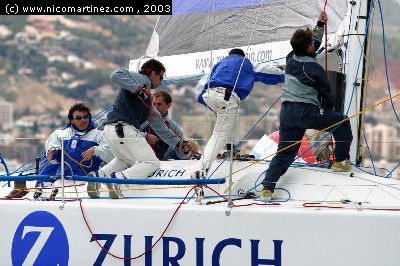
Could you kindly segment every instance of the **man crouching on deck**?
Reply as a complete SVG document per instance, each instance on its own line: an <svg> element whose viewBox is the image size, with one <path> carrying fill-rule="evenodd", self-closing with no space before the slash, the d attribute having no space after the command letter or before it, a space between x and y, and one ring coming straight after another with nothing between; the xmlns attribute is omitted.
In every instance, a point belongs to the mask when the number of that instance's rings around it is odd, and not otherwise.
<svg viewBox="0 0 400 266"><path fill-rule="evenodd" d="M166 70L162 63L153 59L151 59L143 64L139 73L132 72L122 68L115 71L111 74L110 79L120 90L105 123L104 134L105 139L115 157L112 161L100 169L97 176L126 179L147 178L160 167L160 162L151 147L138 129L142 123L149 119L152 127L159 136L164 136L163 140L170 146L182 145L182 141L168 128L160 118L161 117L157 110L151 105L151 95L146 89L155 89L160 85ZM123 194L118 184L113 184L107 183L110 197L114 199L122 198ZM88 191L92 191L96 189L95 183L88 183ZM95 173L91 173L90 176L95 176Z"/></svg>
<svg viewBox="0 0 400 266"><path fill-rule="evenodd" d="M271 200L276 183L285 172L294 160L299 149L301 141L306 129L312 129L321 130L329 126L344 120L346 116L332 110L334 105L329 82L325 70L317 62L315 58L315 51L320 46L324 30L324 25L327 20L327 16L325 12L321 12L317 25L314 29L314 32L308 29L299 29L295 31L290 41L293 51L288 54L286 58L285 81L283 88L282 103L282 108L280 114L280 121L278 153L273 158L267 171L263 183L263 190L260 197L261 200ZM336 145L334 152L335 156L335 161L332 166L333 171L350 171L349 158L349 153L352 137L350 122L347 120L339 125L333 132Z"/></svg>

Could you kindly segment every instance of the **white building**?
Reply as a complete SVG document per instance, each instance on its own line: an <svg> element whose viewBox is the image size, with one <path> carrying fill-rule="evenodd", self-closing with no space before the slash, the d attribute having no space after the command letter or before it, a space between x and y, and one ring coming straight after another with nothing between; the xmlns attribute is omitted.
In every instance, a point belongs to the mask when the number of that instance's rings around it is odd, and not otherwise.
<svg viewBox="0 0 400 266"><path fill-rule="evenodd" d="M365 124L364 130L369 144L370 149L372 154L381 158L386 159L390 161L400 161L400 139L398 135L398 129L391 125L381 124L381 123L374 126L370 124Z"/></svg>
<svg viewBox="0 0 400 266"><path fill-rule="evenodd" d="M12 127L13 125L13 104L9 102L6 102L4 99L0 98L0 129L8 129Z"/></svg>

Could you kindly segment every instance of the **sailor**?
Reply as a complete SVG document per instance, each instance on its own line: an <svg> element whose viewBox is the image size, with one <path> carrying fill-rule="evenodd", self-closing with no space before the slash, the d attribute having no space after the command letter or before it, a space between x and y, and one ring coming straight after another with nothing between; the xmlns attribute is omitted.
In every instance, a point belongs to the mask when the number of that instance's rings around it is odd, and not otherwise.
<svg viewBox="0 0 400 266"><path fill-rule="evenodd" d="M103 167L98 171L97 175L101 177L122 178L147 178L160 167L160 162L156 155L139 130L140 126L147 120L158 135L170 146L176 146L181 140L164 124L158 111L151 105L151 95L147 89L155 89L160 85L166 70L162 63L154 59L150 59L143 64L139 73L129 71L122 68L118 69L111 74L110 79L120 90L105 123L104 132L105 139L112 151L115 157L112 161ZM115 184L107 184L110 197L114 199L122 198L123 195L119 185ZM88 191L95 189L92 182L88 187ZM90 174L94 176L95 172Z"/></svg>
<svg viewBox="0 0 400 266"><path fill-rule="evenodd" d="M296 30L290 41L293 50L286 57L285 83L283 88L282 103L282 108L280 114L280 123L278 152L273 158L266 173L263 183L263 189L260 198L262 200L271 200L276 183L279 179L286 171L295 158L306 129L315 129L320 130L343 120L347 117L346 116L332 110L334 104L328 79L325 70L317 62L315 58L315 52L320 46L324 30L324 26L327 20L327 13L321 12L316 26L313 31L301 29ZM332 166L332 171L350 171L349 158L349 152L352 139L352 134L349 121L347 120L339 125L333 132L336 145L334 152L335 157L335 161ZM292 147L286 148L286 147L296 142L300 142Z"/></svg>
<svg viewBox="0 0 400 266"><path fill-rule="evenodd" d="M183 133L179 126L172 119L168 117L168 112L171 106L172 101L172 97L168 92L164 91L159 91L154 93L152 97L153 104L158 111L161 115L164 121L174 132L174 133L183 138ZM160 138L151 126L147 120L140 127L140 131L142 131L144 136L152 146L156 155L159 159L163 159L166 152L170 146ZM171 148L175 150L176 146L173 146Z"/></svg>
<svg viewBox="0 0 400 266"><path fill-rule="evenodd" d="M43 167L38 174L53 174L51 169L57 169L55 175L61 175L61 143L64 142L64 158L65 162L64 171L64 175L75 175L86 176L89 172L98 170L102 162L108 162L112 160L113 156L111 151L103 137L103 132L94 127L94 123L91 114L90 109L82 103L76 103L69 108L68 117L68 123L63 129L59 129L53 132L46 141L46 154L49 165Z"/></svg>
<svg viewBox="0 0 400 266"><path fill-rule="evenodd" d="M210 76L206 75L200 80L195 89L198 93L198 102L209 108L217 116L212 135L205 147L201 163L200 170L191 174L192 178L196 178L205 177L209 168L220 150L233 139L238 140L238 130L236 118L240 102L244 100L250 93L255 82L259 81L267 84L274 85L283 82L284 75L275 69L273 74L265 73L264 68L258 71L254 71L252 63L247 59L243 50L235 48L231 50L228 56L216 64L213 68Z"/></svg>
<svg viewBox="0 0 400 266"><path fill-rule="evenodd" d="M65 176L77 175L82 176L86 176L89 172L98 170L101 165L110 161L113 159L112 152L104 140L102 131L94 127L94 123L91 114L90 109L82 103L76 103L70 107L68 114L68 123L63 129L59 129L53 132L46 141L45 150L45 154L41 159L39 165L40 166L38 174L41 175L61 176L61 143L64 142L64 172ZM11 198L19 198L24 196L29 191L24 191L25 188L17 187L7 196Z"/></svg>

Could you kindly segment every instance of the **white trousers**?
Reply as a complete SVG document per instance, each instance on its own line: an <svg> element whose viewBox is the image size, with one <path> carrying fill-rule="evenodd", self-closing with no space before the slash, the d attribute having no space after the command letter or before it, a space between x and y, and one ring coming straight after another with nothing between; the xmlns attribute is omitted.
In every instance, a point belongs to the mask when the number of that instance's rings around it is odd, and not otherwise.
<svg viewBox="0 0 400 266"><path fill-rule="evenodd" d="M106 165L100 169L106 176L111 176L112 173L121 172L126 178L133 179L146 179L155 171L160 168L160 162L152 149L144 137L139 132L136 128L130 125L123 125L124 137L122 138L118 137L115 130L115 124L109 124L104 127L104 137L112 152L115 158Z"/></svg>
<svg viewBox="0 0 400 266"><path fill-rule="evenodd" d="M209 168L220 150L225 147L227 143L231 143L233 138L236 144L237 143L238 135L237 113L241 102L232 94L228 102L224 100L225 93L224 95L225 88L209 88L203 95L203 100L216 116L216 120L212 135L205 147L202 162L202 169L205 170Z"/></svg>

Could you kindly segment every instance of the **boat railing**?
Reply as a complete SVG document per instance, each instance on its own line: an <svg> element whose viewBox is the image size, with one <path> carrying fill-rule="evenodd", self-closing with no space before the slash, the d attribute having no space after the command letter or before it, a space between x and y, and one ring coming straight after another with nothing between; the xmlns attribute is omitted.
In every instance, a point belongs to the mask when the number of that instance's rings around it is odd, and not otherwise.
<svg viewBox="0 0 400 266"><path fill-rule="evenodd" d="M226 180L223 178L201 179L123 179L104 177L93 177L73 175L71 176L65 176L65 180L89 182L110 183L119 184L152 185L199 185L220 184L224 184ZM60 179L60 176L40 175L20 176L14 176L0 175L0 182L5 181L33 181L52 182L56 180Z"/></svg>

